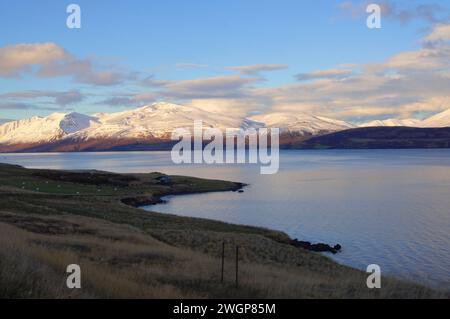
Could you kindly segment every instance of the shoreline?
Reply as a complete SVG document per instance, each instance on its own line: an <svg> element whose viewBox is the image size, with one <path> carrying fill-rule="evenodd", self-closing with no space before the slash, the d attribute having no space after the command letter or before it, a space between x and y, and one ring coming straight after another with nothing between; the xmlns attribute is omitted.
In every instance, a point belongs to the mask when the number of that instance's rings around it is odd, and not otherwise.
<svg viewBox="0 0 450 319"><path fill-rule="evenodd" d="M144 197L127 198L120 200L125 204L142 209L145 207L167 203L168 201L162 199L163 197L170 196L178 196L187 195L204 194L217 192L221 192L223 191L217 190L215 191L194 192L171 193L150 197ZM343 246L338 243L332 246L329 244L320 242L318 243L314 243L307 241L302 241L297 238L293 238L287 234L285 235L290 239L286 242L285 240L281 243L286 243L295 247L304 249L308 251L322 253L330 253L334 255L342 251ZM250 185L243 183L235 182L237 187L223 192L237 192L241 190L245 187ZM179 216L177 217L198 218L193 216L188 216L176 215L171 213L167 213L168 215ZM254 227L259 227L252 225L246 225L238 224L239 226ZM282 231L269 228L267 230L285 233ZM228 223L224 221L205 218L209 220Z"/></svg>
<svg viewBox="0 0 450 319"><path fill-rule="evenodd" d="M145 196L129 197L121 199L121 202L127 205L137 208L141 208L145 206L149 206L166 203L162 198L168 196L191 195L208 193L219 192L236 192L241 190L249 184L235 182L231 182L236 185L232 187L228 190L220 190L198 191L187 191L172 193L168 193L156 194L149 196Z"/></svg>
<svg viewBox="0 0 450 319"><path fill-rule="evenodd" d="M143 209L143 207L148 207L161 204L165 204L169 201L161 198L166 197L171 197L189 195L204 194L218 192L235 192L245 188L246 186L250 186L249 184L237 182L232 182L237 184L236 188L228 190L217 190L196 192L198 191L188 192L172 193L162 194L153 198L147 198L143 197L135 201L132 200L132 206L143 210L149 213L155 213L155 211ZM293 237L281 230L263 227L270 231L279 232L285 234L289 240L283 240L278 242L285 244L288 244L294 247L304 249L304 250L316 253L330 253L333 255L339 254L344 248L341 244L337 243L333 246L329 244L320 242L314 243L307 241L303 241ZM157 212L159 214L164 214L181 218L186 218L201 219L233 225L245 227L251 227L260 228L262 227L248 224L236 224L217 219L212 219L204 217L187 216L183 215L178 215L168 212L163 213ZM412 282L414 283L426 286L430 288L445 291L442 287L444 283L434 285L423 282ZM344 263L341 263L336 260L332 259L334 263L360 271L364 271L364 269L360 269ZM401 280L410 281L394 274L393 274L387 276ZM322 256L328 257L326 254ZM125 202L125 204L130 205Z"/></svg>
<svg viewBox="0 0 450 319"><path fill-rule="evenodd" d="M26 282L7 285L0 281L0 285L7 286L13 290L22 285L28 287L26 291L48 291L43 288L29 287L30 283L42 283L58 279L64 268L57 261L69 254L81 262L83 266L98 269L112 278L117 278L117 271L124 285L136 285L140 288L129 290L111 290L94 276L87 275L91 295L102 297L134 297L139 290L146 298L165 297L161 293L168 285L172 288L170 297L183 298L195 297L220 298L324 298L449 298L447 293L420 285L384 276L385 288L379 291L368 290L365 284L367 274L361 270L340 264L327 256L296 247L293 239L283 232L259 227L240 225L205 219L178 216L146 211L122 201L129 198L129 203L139 206L144 203L161 201L161 197L168 195L192 194L216 191L238 191L245 184L216 180L208 180L190 177L165 175L160 173L138 174L119 174L100 171L71 171L26 169L18 165L0 164L0 243L0 259L11 265L6 269L16 269L18 264L11 258L20 246L20 258L26 260L35 259L47 269L56 271L31 280L27 275L12 278L24 278ZM242 287L238 290L217 281L217 266L222 243L226 243L227 250L239 245L241 254ZM136 277L136 267L140 268L144 277ZM54 291L49 287L47 296L54 297ZM150 286L145 284L147 279L152 277ZM227 264L232 253L227 251ZM1 232L8 235L2 241ZM15 295L23 296L21 292L14 291ZM186 273L182 269L193 269ZM155 274L151 269L158 269Z"/></svg>
<svg viewBox="0 0 450 319"><path fill-rule="evenodd" d="M124 204L129 205L149 213L156 213L142 208L144 207L167 203L168 201L161 199L164 197L169 196L173 197L177 196L203 194L218 192L235 192L241 190L247 186L249 186L249 184L237 182L233 182L237 187L227 190L190 191L175 193L158 194L157 196L149 197L144 197L126 198L121 200ZM290 245L296 248L300 248L313 253L330 253L333 255L340 253L343 248L341 244L335 244L334 246L324 243L312 243L308 241L302 241L296 238L293 238L284 231L263 227L269 231L278 232L287 236L288 240L279 240L280 243ZM207 220L213 222L217 222L244 227L262 228L258 226L242 224L235 224L220 220L190 216L176 215L172 213L163 213L157 212L159 214L164 214L181 218L190 218ZM364 270L342 263L332 259L334 263L359 271L364 271ZM418 282L411 282L414 284L424 285L432 289L441 289L438 287ZM393 275L389 275L389 277L400 280L409 281ZM322 255L328 258L328 256Z"/></svg>
<svg viewBox="0 0 450 319"><path fill-rule="evenodd" d="M162 149L158 150L152 149L150 150L99 150L77 151L31 151L9 152L0 152L0 156L30 155L47 154L51 155L64 154L103 154L114 153L118 154L125 153L170 153L171 149ZM395 148L358 148L353 148L280 148L280 151L286 152L309 152L313 151L316 152L354 151L424 151L439 151L446 150L450 151L450 147L431 147L423 148L425 147Z"/></svg>

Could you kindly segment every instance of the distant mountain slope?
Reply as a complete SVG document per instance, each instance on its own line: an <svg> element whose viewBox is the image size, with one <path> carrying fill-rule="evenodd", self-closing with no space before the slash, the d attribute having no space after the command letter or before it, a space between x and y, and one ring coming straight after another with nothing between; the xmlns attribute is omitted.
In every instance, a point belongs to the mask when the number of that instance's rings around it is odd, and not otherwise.
<svg viewBox="0 0 450 319"><path fill-rule="evenodd" d="M204 128L211 127L225 130L227 128L241 128L246 129L250 127L259 127L261 124L251 120L230 115L225 115L209 112L193 107L167 103L157 103L132 110L122 112L109 114L105 113L96 115L102 124L86 132L86 137L91 138L148 138L146 137L160 138L169 137L173 130L177 128L192 128L195 121L202 120Z"/></svg>
<svg viewBox="0 0 450 319"><path fill-rule="evenodd" d="M237 117L231 112L226 115L207 111L194 107L160 102L134 109L112 113L99 113L90 116L78 113L55 113L45 117L36 116L28 119L13 121L0 125L0 152L47 152L141 150L169 150L174 143L170 139L172 131L177 128L185 128L192 129L194 121L202 120L204 128L218 128L224 130L230 128L242 129L268 127L281 129L280 146L284 148L309 147L324 147L360 147L364 148L381 147L429 147L435 143L437 147L446 147L445 140L439 140L428 131L407 130L404 126L417 127L450 127L450 110L439 113L423 121L411 119L404 120L394 119L365 123L367 130L357 131L361 136L351 136L346 140L342 139L338 141L322 140L319 136L326 135L325 140L330 133L351 131L358 126L347 122L310 114L287 112L277 112L258 115L248 118ZM422 136L421 140L417 135L422 131L432 135ZM368 130L374 126L386 130ZM389 130L389 128L403 127L399 130ZM374 135L363 135L369 132Z"/></svg>
<svg viewBox="0 0 450 319"><path fill-rule="evenodd" d="M442 112L430 117L426 120L422 121L421 126L426 127L450 127L450 109L446 110L447 111Z"/></svg>
<svg viewBox="0 0 450 319"><path fill-rule="evenodd" d="M398 126L415 127L433 127L437 128L444 127L450 127L450 108L448 110L441 112L430 117L424 120L412 119L398 119L376 120L372 121L358 125L358 127L387 127L385 126L392 127Z"/></svg>
<svg viewBox="0 0 450 319"><path fill-rule="evenodd" d="M0 126L0 143L9 144L35 143L44 142L50 142L55 141L93 126L99 122L97 118L77 113L71 113L67 114L61 113L54 113L47 117L34 117L27 119L10 122Z"/></svg>
<svg viewBox="0 0 450 319"><path fill-rule="evenodd" d="M316 135L339 131L357 127L354 125L344 121L336 120L323 117L300 113L277 112L275 113L270 113L251 117L251 119L265 124L265 126L279 128L281 133L304 135Z"/></svg>
<svg viewBox="0 0 450 319"><path fill-rule="evenodd" d="M305 141L291 144L288 148L297 149L385 149L422 148L450 148L450 127L442 128L422 128L400 127L370 127L366 128L359 128L342 131L321 136L313 137Z"/></svg>
<svg viewBox="0 0 450 319"><path fill-rule="evenodd" d="M359 127L373 127L386 126L391 127L398 126L415 127L419 126L422 121L415 119L388 119L386 120L376 120L365 123L359 125Z"/></svg>
<svg viewBox="0 0 450 319"><path fill-rule="evenodd" d="M196 108L167 103L156 103L141 108L109 114L102 113L89 116L77 113L55 113L45 117L33 117L28 119L10 122L0 126L0 151L8 150L31 149L35 147L48 149L52 149L51 144L60 147L77 143L81 145L94 144L101 148L102 141L105 141L105 148L111 144L136 143L142 140L149 141L169 138L173 130L177 128L192 128L195 120L203 120L203 128L211 127L223 129L228 128L239 128L246 129L250 127L261 128L262 124L248 119L223 115L204 111Z"/></svg>
<svg viewBox="0 0 450 319"><path fill-rule="evenodd" d="M92 151L123 150L142 150L169 149L173 144L170 140L171 134L175 128L192 128L195 121L202 120L204 128L218 128L224 131L229 128L244 129L266 127L280 127L289 140L308 137L319 134L323 134L353 127L353 125L345 122L320 117L301 114L289 115L279 113L260 117L268 122L262 122L255 118L250 119L235 116L231 113L226 115L210 112L190 106L186 106L168 103L155 103L140 108L114 113L100 113L90 116L77 113L55 113L45 117L33 117L0 125L0 152Z"/></svg>

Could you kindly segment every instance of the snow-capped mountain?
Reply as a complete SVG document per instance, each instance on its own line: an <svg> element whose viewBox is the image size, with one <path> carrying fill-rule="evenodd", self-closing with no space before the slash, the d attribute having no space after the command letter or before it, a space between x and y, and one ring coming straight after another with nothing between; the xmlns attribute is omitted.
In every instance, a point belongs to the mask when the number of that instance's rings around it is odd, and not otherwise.
<svg viewBox="0 0 450 319"><path fill-rule="evenodd" d="M412 127L416 127L420 125L421 121L416 119L388 119L386 120L376 120L361 124L359 127L370 127L385 126L389 127L400 126Z"/></svg>
<svg viewBox="0 0 450 319"><path fill-rule="evenodd" d="M175 128L191 128L195 120L202 120L204 128L212 127L221 129L232 128L262 127L262 124L249 119L237 118L204 111L198 108L166 103L156 103L143 107L118 113L101 113L90 116L77 113L55 113L45 117L33 117L28 119L10 122L0 126L0 144L8 145L15 144L46 143L70 139L71 140L84 141L96 139L112 139L116 140L123 139L167 138Z"/></svg>
<svg viewBox="0 0 450 319"><path fill-rule="evenodd" d="M450 127L450 109L447 110L430 117L427 119L421 122L421 126L424 127Z"/></svg>
<svg viewBox="0 0 450 319"><path fill-rule="evenodd" d="M450 127L450 109L442 112L423 120L413 119L398 119L376 120L358 125L358 127L392 127L396 126L415 127L424 127L433 128Z"/></svg>
<svg viewBox="0 0 450 319"><path fill-rule="evenodd" d="M258 126L257 122L244 118L233 117L205 111L194 107L167 103L156 103L154 104L131 110L122 112L109 114L105 113L99 114L95 114L101 124L85 132L87 137L92 138L112 137L119 138L144 138L149 136L159 138L166 137L176 128L191 128L195 120L201 120L204 128L210 127L222 129L231 128L241 128L245 129Z"/></svg>
<svg viewBox="0 0 450 319"><path fill-rule="evenodd" d="M37 143L38 142L49 142L57 140L80 131L85 130L99 122L95 117L92 117L78 113L71 113L67 114L61 113L55 113L45 117L34 117L27 119L9 122L0 126L0 143L9 144Z"/></svg>
<svg viewBox="0 0 450 319"><path fill-rule="evenodd" d="M280 112L276 113L272 113L254 116L251 119L265 124L265 126L279 128L281 133L296 133L302 135L315 135L339 131L356 127L353 124L343 121L305 114L296 114Z"/></svg>
<svg viewBox="0 0 450 319"><path fill-rule="evenodd" d="M8 122L0 125L0 152L19 151L57 151L90 150L116 150L153 149L154 144L166 150L170 143L170 136L175 128L192 128L194 121L201 120L204 128L212 127L224 130L228 128L240 128L244 129L266 127L280 128L284 141L294 142L315 136L341 131L358 127L352 123L313 115L282 112L264 114L246 118L209 112L195 107L166 103L156 103L139 108L115 113L99 113L91 116L78 113L55 113L45 117L34 117L27 119ZM412 119L404 120L395 119L365 123L359 127L378 126L440 127L450 126L450 109L422 121Z"/></svg>

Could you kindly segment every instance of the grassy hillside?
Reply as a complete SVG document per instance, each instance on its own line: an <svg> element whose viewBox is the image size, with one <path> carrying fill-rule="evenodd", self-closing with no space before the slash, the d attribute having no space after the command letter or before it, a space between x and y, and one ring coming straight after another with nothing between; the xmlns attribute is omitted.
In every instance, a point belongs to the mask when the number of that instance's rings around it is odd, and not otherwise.
<svg viewBox="0 0 450 319"><path fill-rule="evenodd" d="M124 199L136 198L156 202L162 195L195 192L237 190L243 185L238 183L174 176L168 179L161 173L123 175L96 171L75 172L25 169L20 166L0 165L0 298L255 298L428 298L449 296L424 287L384 277L381 290L367 290L365 273L337 264L325 256L296 248L289 244L290 239L285 233L254 227L235 225L202 219L188 218L149 212L125 204ZM82 289L74 291L65 288L66 266L73 263L80 264L82 271ZM236 288L233 281L234 248L237 244L240 248L240 286ZM220 257L222 241L226 241L225 284L220 283Z"/></svg>
<svg viewBox="0 0 450 319"><path fill-rule="evenodd" d="M369 127L367 128L360 128L342 131L321 136L313 137L305 141L299 141L290 143L288 148L297 149L394 149L417 148L450 148L450 127L446 128L422 128L400 127Z"/></svg>

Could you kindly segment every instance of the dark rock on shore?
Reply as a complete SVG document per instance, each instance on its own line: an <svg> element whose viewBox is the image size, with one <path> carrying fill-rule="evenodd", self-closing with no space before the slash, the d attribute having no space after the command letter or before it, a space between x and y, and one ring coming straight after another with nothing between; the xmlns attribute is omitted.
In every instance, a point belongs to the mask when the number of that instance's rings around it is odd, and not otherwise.
<svg viewBox="0 0 450 319"><path fill-rule="evenodd" d="M208 192L207 190L199 190L195 189L191 191L173 189L171 186L171 190L164 193L160 193L157 195L141 196L122 198L121 202L127 205L132 206L138 208L138 207L154 205L159 204L166 203L166 201L160 198L169 195L180 195L202 193ZM245 192L241 189L248 184L234 182L236 183L231 183L225 187L214 189L209 192L221 191L230 191L242 193ZM157 178L159 185L168 185L173 186L173 181L171 176L164 175Z"/></svg>
<svg viewBox="0 0 450 319"><path fill-rule="evenodd" d="M300 241L297 239L295 239L291 241L291 245L295 246L296 247L305 249L310 251L319 252L330 252L334 254L338 253L342 248L342 246L338 244L334 246L332 246L323 243L313 244L310 242L304 241Z"/></svg>
<svg viewBox="0 0 450 319"><path fill-rule="evenodd" d="M124 204L138 208L137 207L153 205L157 204L164 203L164 202L161 198L152 196L148 197L149 196L137 196L139 197L134 197L124 198L121 200Z"/></svg>

